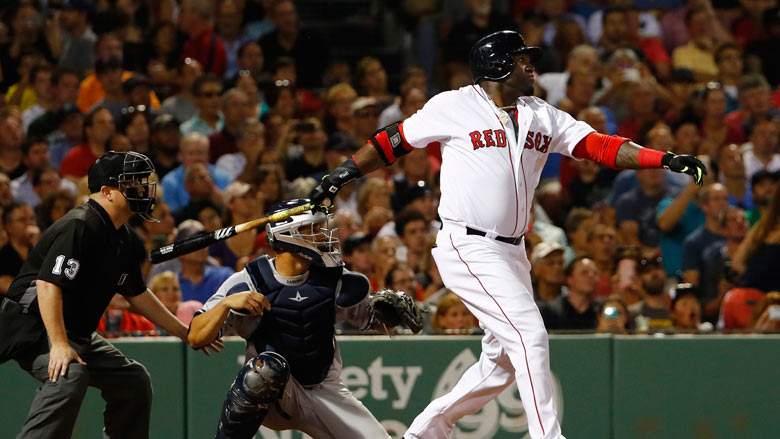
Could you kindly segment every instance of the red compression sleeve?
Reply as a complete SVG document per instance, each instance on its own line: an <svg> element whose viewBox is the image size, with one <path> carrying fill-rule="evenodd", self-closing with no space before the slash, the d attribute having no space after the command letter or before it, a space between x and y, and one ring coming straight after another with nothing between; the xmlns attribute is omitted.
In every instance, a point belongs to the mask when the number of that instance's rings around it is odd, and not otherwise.
<svg viewBox="0 0 780 439"><path fill-rule="evenodd" d="M641 148L638 153L638 161L640 168L662 168L662 159L666 154L660 151L655 150L647 148Z"/></svg>
<svg viewBox="0 0 780 439"><path fill-rule="evenodd" d="M575 147L573 151L573 156L577 158L588 159L608 166L614 169L618 150L622 144L631 140L627 138L618 136L604 135L599 133L593 132L584 137Z"/></svg>

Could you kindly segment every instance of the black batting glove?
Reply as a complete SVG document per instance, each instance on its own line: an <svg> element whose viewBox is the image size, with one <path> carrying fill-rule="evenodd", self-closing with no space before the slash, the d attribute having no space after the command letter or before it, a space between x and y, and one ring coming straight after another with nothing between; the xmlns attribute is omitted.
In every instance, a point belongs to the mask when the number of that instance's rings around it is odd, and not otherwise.
<svg viewBox="0 0 780 439"><path fill-rule="evenodd" d="M695 157L690 155L679 155L669 152L662 157L662 166L674 172L691 175L694 181L697 185L702 186L703 176L707 174L707 169L701 161Z"/></svg>
<svg viewBox="0 0 780 439"><path fill-rule="evenodd" d="M345 185L362 176L362 174L358 168L353 158L350 158L331 173L323 177L322 181L311 192L309 196L310 202L315 205L314 211L327 211L333 204L334 198L339 190ZM330 202L328 206L324 204L326 199Z"/></svg>

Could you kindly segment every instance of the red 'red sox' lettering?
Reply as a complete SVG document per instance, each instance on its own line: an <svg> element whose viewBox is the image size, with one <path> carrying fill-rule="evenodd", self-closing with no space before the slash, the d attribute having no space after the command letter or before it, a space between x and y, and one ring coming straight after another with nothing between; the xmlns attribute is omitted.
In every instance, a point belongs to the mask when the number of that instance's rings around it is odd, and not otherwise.
<svg viewBox="0 0 780 439"><path fill-rule="evenodd" d="M483 131L473 131L469 133L474 151L475 150L486 147L496 147L501 148L506 147L506 133L502 130L485 130ZM484 143L483 140L483 135L484 137Z"/></svg>
<svg viewBox="0 0 780 439"><path fill-rule="evenodd" d="M535 149L542 153L547 153L551 142L552 138L551 136L544 135L540 132L529 131L526 138L524 146L527 149Z"/></svg>

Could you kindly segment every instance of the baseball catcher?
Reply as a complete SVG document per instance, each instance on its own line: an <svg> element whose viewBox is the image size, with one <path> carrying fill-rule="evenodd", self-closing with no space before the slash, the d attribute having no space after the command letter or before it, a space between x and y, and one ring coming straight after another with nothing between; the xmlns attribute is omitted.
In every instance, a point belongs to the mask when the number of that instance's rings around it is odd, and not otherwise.
<svg viewBox="0 0 780 439"><path fill-rule="evenodd" d="M220 439L253 438L261 425L276 430L297 429L315 438L388 438L388 433L367 409L352 395L341 379L341 359L333 325L339 320L362 329L387 328L402 324L417 332L423 327L420 312L415 303L404 293L385 290L369 298L369 281L364 275L344 270L339 250L338 229L331 226L332 214L305 212L266 226L268 241L277 252L276 258L262 257L249 262L245 268L228 279L196 314L190 326L189 340L197 347L217 338L224 327L233 327L246 341L246 362L233 383L224 402L216 437ZM306 198L274 205L274 213L307 203Z"/></svg>

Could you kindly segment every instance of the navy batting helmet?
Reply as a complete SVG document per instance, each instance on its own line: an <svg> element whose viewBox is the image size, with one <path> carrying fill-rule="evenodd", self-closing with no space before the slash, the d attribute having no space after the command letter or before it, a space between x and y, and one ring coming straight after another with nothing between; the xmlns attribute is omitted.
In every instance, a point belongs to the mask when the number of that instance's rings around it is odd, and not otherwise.
<svg viewBox="0 0 780 439"><path fill-rule="evenodd" d="M470 57L469 61L474 83L478 83L483 80L498 81L506 79L512 72L515 64L512 55L518 53L527 53L531 58L532 62L538 60L542 54L542 49L534 46L527 46L521 34L515 31L505 30L493 33L482 38L474 44L470 52Z"/></svg>

